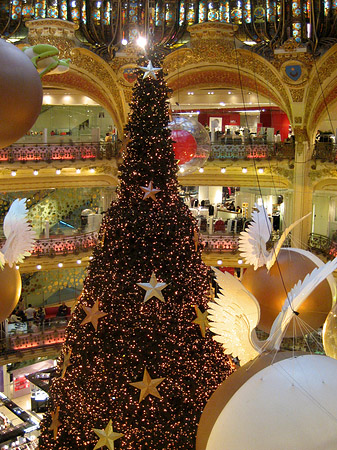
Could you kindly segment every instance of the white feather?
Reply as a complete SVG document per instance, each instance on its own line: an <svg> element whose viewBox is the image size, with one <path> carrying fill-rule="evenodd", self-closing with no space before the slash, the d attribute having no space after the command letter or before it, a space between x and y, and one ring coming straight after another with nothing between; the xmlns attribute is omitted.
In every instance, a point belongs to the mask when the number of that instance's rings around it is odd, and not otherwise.
<svg viewBox="0 0 337 450"><path fill-rule="evenodd" d="M328 262L322 266L314 269L310 274L306 275L303 281L299 280L287 295L281 311L273 323L270 333L268 348L279 349L283 336L289 323L294 316L295 313L301 305L307 298L313 290L335 270L337 269L337 257L333 260Z"/></svg>
<svg viewBox="0 0 337 450"><path fill-rule="evenodd" d="M220 294L209 304L208 315L210 330L215 334L214 339L223 344L226 354L230 354L239 358L242 365L254 358L259 354L259 348L255 345L253 332L259 320L260 310L258 302L252 294L243 286L241 282L227 272L223 273L214 267L213 269L216 275L216 280L220 288Z"/></svg>
<svg viewBox="0 0 337 450"><path fill-rule="evenodd" d="M270 253L266 250L266 244L270 238L271 232L271 226L265 207L255 204L255 211L252 212L252 221L247 230L240 233L239 242L239 250L241 255L245 260L246 263L254 266L254 270L266 264L266 263L270 257Z"/></svg>
<svg viewBox="0 0 337 450"><path fill-rule="evenodd" d="M27 214L28 212L25 205L26 199L21 199L23 200L16 199L12 204L4 220L3 228L6 239L6 241L0 253L2 253L3 257L0 256L0 265L2 268L5 262L11 267L16 263L23 262L25 256L29 256L31 251L34 247L35 234L27 220Z"/></svg>

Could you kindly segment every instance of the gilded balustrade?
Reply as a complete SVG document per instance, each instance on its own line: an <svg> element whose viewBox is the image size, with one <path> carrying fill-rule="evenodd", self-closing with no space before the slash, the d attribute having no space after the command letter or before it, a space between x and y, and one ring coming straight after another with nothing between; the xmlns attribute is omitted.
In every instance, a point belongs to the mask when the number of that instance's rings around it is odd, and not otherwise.
<svg viewBox="0 0 337 450"><path fill-rule="evenodd" d="M33 161L41 161L45 162L60 161L80 161L101 159L105 159L109 160L118 155L118 147L117 142L109 143L94 143L75 142L71 143L49 144L16 144L0 149L0 164L6 162L14 163L19 162L23 163Z"/></svg>

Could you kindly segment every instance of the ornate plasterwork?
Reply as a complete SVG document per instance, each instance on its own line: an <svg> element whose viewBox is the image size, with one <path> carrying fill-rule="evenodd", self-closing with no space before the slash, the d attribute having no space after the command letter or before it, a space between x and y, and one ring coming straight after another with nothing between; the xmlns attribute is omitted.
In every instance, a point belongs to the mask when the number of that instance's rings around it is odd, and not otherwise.
<svg viewBox="0 0 337 450"><path fill-rule="evenodd" d="M300 116L296 116L294 119L294 123L297 124L301 124L302 122L302 117Z"/></svg>
<svg viewBox="0 0 337 450"><path fill-rule="evenodd" d="M308 129L297 126L295 126L294 129L295 140L296 144L301 144L308 141L308 135L307 130Z"/></svg>
<svg viewBox="0 0 337 450"><path fill-rule="evenodd" d="M291 105L288 93L281 79L274 71L271 65L262 58L246 50L239 49L235 50L233 46L233 41L226 41L215 43L208 40L200 39L193 48L177 50L166 57L164 63L164 70L168 72L168 83L173 90L188 86L186 77L182 84L182 78L191 75L189 79L190 85L195 85L194 79L196 75L196 71L200 71L202 66L205 66L205 72L208 76L203 78L205 83L214 82L214 78L226 85L230 82L235 82L235 86L239 87L243 86L254 91L258 90L266 95L277 104L281 106L292 121L292 116ZM207 65L216 64L215 68L211 70ZM225 74L226 79L220 76L221 71ZM206 78L212 76L212 81ZM214 72L216 75L210 75Z"/></svg>
<svg viewBox="0 0 337 450"><path fill-rule="evenodd" d="M46 76L43 79L44 84L71 87L85 93L94 99L107 109L113 118L120 133L121 133L127 116L123 90L119 84L116 76L108 64L104 62L101 58L88 50L76 48L71 51L71 70L63 74Z"/></svg>
<svg viewBox="0 0 337 450"><path fill-rule="evenodd" d="M303 102L304 94L305 90L302 88L303 89L290 88L290 91L293 102Z"/></svg>
<svg viewBox="0 0 337 450"><path fill-rule="evenodd" d="M336 77L334 76L337 70L337 44L328 50L328 51L315 65L312 70L312 76L310 80L310 85L306 97L306 107L304 119L307 124L310 116L310 126L315 127L321 113L328 103L327 97L330 96L329 101L334 100L336 95L335 88L330 88L330 94L327 95L325 91L326 87L325 86L330 77L333 81ZM314 108L313 106L316 101L316 105Z"/></svg>
<svg viewBox="0 0 337 450"><path fill-rule="evenodd" d="M60 58L70 58L71 51L76 45L75 30L78 30L78 25L63 20L55 19L38 19L40 20L27 21L25 24L28 29L28 40L30 45L43 44L48 44L54 46L59 50Z"/></svg>

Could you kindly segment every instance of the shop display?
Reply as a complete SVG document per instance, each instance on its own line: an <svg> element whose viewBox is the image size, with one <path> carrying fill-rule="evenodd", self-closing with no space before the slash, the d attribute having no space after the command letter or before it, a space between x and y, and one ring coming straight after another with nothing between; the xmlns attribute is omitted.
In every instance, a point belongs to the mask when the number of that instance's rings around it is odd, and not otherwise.
<svg viewBox="0 0 337 450"><path fill-rule="evenodd" d="M0 39L0 84L1 88L0 107L0 148L5 147L15 142L27 132L34 124L41 110L42 100L42 84L38 72L28 57L18 48L2 39Z"/></svg>

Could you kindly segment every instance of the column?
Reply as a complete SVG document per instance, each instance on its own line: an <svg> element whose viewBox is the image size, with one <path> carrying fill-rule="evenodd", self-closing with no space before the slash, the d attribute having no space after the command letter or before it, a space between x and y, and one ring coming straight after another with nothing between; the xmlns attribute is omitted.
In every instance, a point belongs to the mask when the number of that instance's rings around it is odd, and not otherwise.
<svg viewBox="0 0 337 450"><path fill-rule="evenodd" d="M293 209L292 222L294 222L302 217L312 211L312 201L313 191L310 178L309 177L309 171L311 163L309 151L309 144L306 129L295 127L295 161L294 168L293 191ZM311 229L312 217L308 217L295 227L292 231L292 246L298 248L306 248L308 239Z"/></svg>

